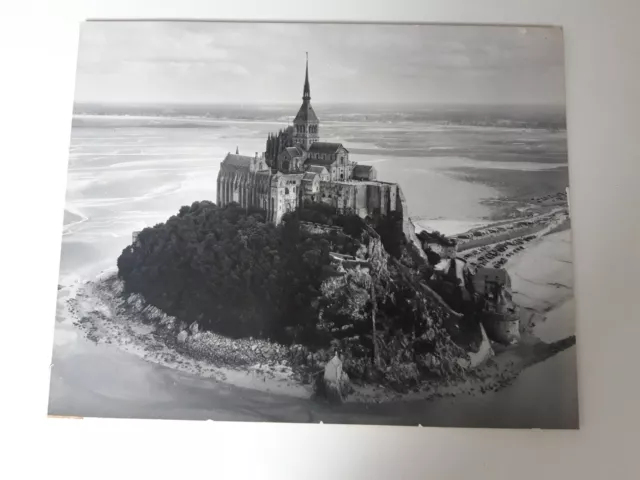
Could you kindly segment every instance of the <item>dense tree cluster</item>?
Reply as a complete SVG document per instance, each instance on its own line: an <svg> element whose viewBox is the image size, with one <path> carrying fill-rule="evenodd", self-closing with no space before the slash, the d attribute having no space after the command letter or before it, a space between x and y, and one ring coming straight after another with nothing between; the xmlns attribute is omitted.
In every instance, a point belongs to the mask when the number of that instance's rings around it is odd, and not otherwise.
<svg viewBox="0 0 640 480"><path fill-rule="evenodd" d="M181 208L179 213L163 223L141 231L133 245L125 248L118 260L118 269L128 291L142 294L153 305L189 323L196 320L202 328L233 337L255 336L306 343L314 343L320 286L329 268L330 242L321 236L305 233L295 216L290 216L278 227L266 222L261 212L247 212L235 204L220 208L210 202L202 201Z"/></svg>

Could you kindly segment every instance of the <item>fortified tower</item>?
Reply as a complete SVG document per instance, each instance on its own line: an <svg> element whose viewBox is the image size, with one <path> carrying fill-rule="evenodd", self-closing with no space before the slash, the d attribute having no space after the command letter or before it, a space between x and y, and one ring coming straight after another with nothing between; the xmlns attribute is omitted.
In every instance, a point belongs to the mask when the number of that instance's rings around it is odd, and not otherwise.
<svg viewBox="0 0 640 480"><path fill-rule="evenodd" d="M301 146L307 151L313 143L319 141L319 121L311 105L311 102L308 67L308 52L307 54L306 67L303 94L302 98L303 102L294 120L294 132L293 141Z"/></svg>

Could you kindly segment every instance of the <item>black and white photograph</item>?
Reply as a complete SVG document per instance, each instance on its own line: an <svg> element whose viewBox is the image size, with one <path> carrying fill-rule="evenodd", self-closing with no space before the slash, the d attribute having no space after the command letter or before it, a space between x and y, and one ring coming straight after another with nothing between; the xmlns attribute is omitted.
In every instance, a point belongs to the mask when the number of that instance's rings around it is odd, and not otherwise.
<svg viewBox="0 0 640 480"><path fill-rule="evenodd" d="M559 27L425 24L212 22L200 21L87 21L80 28L55 321L48 409L49 416L445 427L579 429L573 258L570 215L563 31Z"/></svg>

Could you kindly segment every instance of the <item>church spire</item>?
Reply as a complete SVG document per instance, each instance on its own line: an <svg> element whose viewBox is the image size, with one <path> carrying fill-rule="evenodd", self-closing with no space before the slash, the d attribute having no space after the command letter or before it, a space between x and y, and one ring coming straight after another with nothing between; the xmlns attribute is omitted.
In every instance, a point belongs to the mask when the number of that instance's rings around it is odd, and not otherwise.
<svg viewBox="0 0 640 480"><path fill-rule="evenodd" d="M235 154L238 155L239 153L239 149L237 145Z"/></svg>
<svg viewBox="0 0 640 480"><path fill-rule="evenodd" d="M310 87L309 83L308 66L308 52L306 52L306 61L305 80L303 94L303 100L310 100Z"/></svg>
<svg viewBox="0 0 640 480"><path fill-rule="evenodd" d="M293 122L294 126L293 144L298 144L305 150L309 149L312 143L319 140L318 131L319 121L311 105L311 101L308 62L308 52L306 52L306 61L305 78L302 101L302 104Z"/></svg>

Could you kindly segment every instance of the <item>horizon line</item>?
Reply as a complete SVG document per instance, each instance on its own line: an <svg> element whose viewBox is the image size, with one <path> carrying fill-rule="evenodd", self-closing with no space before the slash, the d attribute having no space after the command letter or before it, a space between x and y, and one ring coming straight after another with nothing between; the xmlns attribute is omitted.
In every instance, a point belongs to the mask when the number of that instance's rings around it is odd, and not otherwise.
<svg viewBox="0 0 640 480"><path fill-rule="evenodd" d="M338 101L336 102L319 102L314 105L314 108L322 108L322 105L336 106L343 105L359 105L388 106L397 105L421 107L495 107L499 106L508 107L562 107L566 108L566 102L525 102L519 103L515 102L503 103L463 102L425 102L403 101ZM300 101L251 102L241 101L206 101L202 102L192 101L171 101L167 100L149 101L129 101L119 100L115 101L107 100L74 100L73 105L134 106L132 105L151 106L234 106L238 107L251 106L292 106L299 105Z"/></svg>

